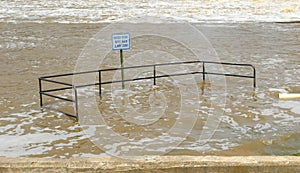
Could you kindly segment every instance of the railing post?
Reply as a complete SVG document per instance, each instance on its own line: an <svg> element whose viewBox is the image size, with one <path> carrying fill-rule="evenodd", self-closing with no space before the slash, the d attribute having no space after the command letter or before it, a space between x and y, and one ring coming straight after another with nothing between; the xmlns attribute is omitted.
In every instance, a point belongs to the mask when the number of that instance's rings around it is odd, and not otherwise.
<svg viewBox="0 0 300 173"><path fill-rule="evenodd" d="M153 80L155 86L156 84L156 65L154 65L153 68L153 76L154 82Z"/></svg>
<svg viewBox="0 0 300 173"><path fill-rule="evenodd" d="M98 71L99 77L99 96L103 95L102 94L102 88L101 90L102 83L102 79L101 70Z"/></svg>
<svg viewBox="0 0 300 173"><path fill-rule="evenodd" d="M202 62L203 67L202 68L203 76L203 80L204 82L206 78L205 75L206 71L205 73L205 62Z"/></svg>
<svg viewBox="0 0 300 173"><path fill-rule="evenodd" d="M41 109L43 106L42 93L42 89L41 78L37 79L39 80L39 90L40 104Z"/></svg>
<svg viewBox="0 0 300 173"><path fill-rule="evenodd" d="M78 116L78 95L77 91L76 86L73 86L75 99L74 102L75 100L75 113L77 121L78 121L79 117Z"/></svg>
<svg viewBox="0 0 300 173"><path fill-rule="evenodd" d="M252 66L253 70L253 85L255 89L256 87L256 70L254 66Z"/></svg>

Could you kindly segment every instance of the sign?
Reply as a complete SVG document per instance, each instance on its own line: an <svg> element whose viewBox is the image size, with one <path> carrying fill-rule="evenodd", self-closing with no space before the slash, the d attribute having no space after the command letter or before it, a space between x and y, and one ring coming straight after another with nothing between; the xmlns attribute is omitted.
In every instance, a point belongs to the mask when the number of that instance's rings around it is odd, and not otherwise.
<svg viewBox="0 0 300 173"><path fill-rule="evenodd" d="M128 33L116 33L112 35L112 50L123 50L130 49L130 34Z"/></svg>

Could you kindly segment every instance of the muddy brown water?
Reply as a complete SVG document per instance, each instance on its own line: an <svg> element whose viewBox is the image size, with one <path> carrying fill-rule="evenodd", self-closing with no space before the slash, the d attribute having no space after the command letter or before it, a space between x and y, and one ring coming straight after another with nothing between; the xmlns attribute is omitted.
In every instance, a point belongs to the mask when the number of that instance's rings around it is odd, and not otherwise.
<svg viewBox="0 0 300 173"><path fill-rule="evenodd" d="M226 78L226 105L219 118L220 124L213 136L205 145L201 145L196 142L196 138L200 133L210 109L209 102L214 99L214 95L205 95L205 91L210 91L209 84L205 85L204 94L200 96L202 101L197 111L204 116L197 119L191 133L187 136L185 141L172 150L168 155L288 155L300 152L300 116L300 100L278 100L278 92L300 92L300 60L299 56L300 24L296 23L279 24L275 23L253 23L251 24L193 24L207 37L218 54L221 61L253 64L257 70L257 88L253 90L251 79ZM1 115L0 120L0 155L11 156L61 157L105 155L104 149L99 149L83 132L76 120L57 112L48 110L41 110L39 106L38 83L39 76L72 72L75 66L79 55L90 38L107 24L48 24L26 23L14 24L0 23L0 56L1 60L0 77L0 93L1 97L0 108ZM130 97L139 112L146 113L149 109L149 96L154 90L165 93L167 107L166 112L171 116L159 119L155 125L148 128L130 125L124 126L126 120L120 118L114 110L113 102L110 98L109 88L105 91L106 97L99 101L99 107L107 121L115 132L129 138L142 138L141 134L150 138L169 128L176 122L177 104L181 98L176 87L166 78L165 81L161 80L158 89L154 89L146 83L137 83L132 86L132 90L137 92ZM122 150L122 147L112 140L111 146L117 145L115 150ZM215 93L219 94L223 92L222 88ZM54 100L44 98L50 102ZM140 93L139 88L143 89Z"/></svg>

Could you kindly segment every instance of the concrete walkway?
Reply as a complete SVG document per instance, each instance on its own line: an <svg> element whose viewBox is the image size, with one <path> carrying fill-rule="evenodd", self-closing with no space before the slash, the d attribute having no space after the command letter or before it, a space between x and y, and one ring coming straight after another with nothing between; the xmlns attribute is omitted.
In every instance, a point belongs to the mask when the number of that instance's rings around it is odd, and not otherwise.
<svg viewBox="0 0 300 173"><path fill-rule="evenodd" d="M237 173L257 173L261 172L268 173L300 173L300 157L292 156L257 156L235 157L201 156L146 156L144 157L128 157L124 159L112 157L100 157L82 158L80 157L68 159L57 159L35 158L14 158L0 157L0 173L5 172L21 173L28 172L32 173L36 172L38 173L43 172L57 172L61 173L72 172L76 173L83 172L87 173L102 172L163 172L194 173L198 172L213 173L226 173L230 172Z"/></svg>

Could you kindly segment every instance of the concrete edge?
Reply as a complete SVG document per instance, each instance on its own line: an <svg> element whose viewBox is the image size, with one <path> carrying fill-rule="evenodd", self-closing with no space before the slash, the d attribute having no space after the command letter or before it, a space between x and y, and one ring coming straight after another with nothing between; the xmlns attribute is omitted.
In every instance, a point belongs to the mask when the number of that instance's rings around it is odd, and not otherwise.
<svg viewBox="0 0 300 173"><path fill-rule="evenodd" d="M251 172L255 173L260 172L300 172L300 157L294 156L236 156L232 157L210 156L161 156L127 157L119 158L107 156L101 157L92 157L88 158L78 157L68 159L34 158L24 158L20 157L16 158L6 157L0 157L0 172L142 172L156 172L160 171L167 172L244 172Z"/></svg>

